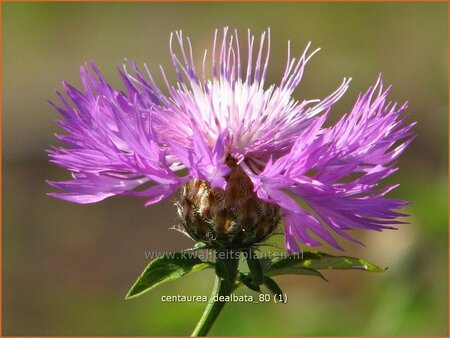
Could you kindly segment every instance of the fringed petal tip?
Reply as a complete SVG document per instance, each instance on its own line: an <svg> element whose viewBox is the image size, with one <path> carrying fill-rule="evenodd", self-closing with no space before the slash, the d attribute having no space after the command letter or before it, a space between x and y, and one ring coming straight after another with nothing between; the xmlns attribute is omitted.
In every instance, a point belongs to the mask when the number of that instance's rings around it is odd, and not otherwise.
<svg viewBox="0 0 450 338"><path fill-rule="evenodd" d="M111 196L115 195L116 194L108 193L99 193L92 195L86 195L75 193L58 193L50 192L52 193L47 193L48 196L54 197L63 200L80 204L89 204L99 202Z"/></svg>

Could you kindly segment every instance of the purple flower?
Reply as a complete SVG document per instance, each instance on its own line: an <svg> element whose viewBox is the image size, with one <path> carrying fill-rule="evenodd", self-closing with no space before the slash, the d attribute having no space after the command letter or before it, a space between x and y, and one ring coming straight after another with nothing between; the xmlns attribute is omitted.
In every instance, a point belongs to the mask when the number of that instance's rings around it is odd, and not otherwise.
<svg viewBox="0 0 450 338"><path fill-rule="evenodd" d="M400 105L386 101L390 87L384 88L381 77L364 93L359 95L351 111L343 116L334 126L325 127L324 124L332 106L347 90L350 79L344 79L341 85L326 98L300 101L294 99L291 94L299 84L306 64L319 49L309 52L310 44L298 58L291 58L289 43L286 68L279 85L265 85L270 49L270 31L263 33L258 46L249 31L247 38L247 60L242 59L237 31L230 35L226 27L221 38L215 32L212 53L204 52L201 71L196 71L190 39L184 39L181 32L176 33L179 49L176 54L170 36L170 56L179 81L174 85L170 85L161 67L166 94L157 86L146 65L143 72L133 63L119 72L127 92L118 91L109 85L95 65L81 67L82 92L63 82L64 92L71 102L58 92L61 104L52 104L65 118L58 123L67 133L56 137L68 147L53 147L49 152L51 161L71 171L73 180L65 182L48 182L66 192L49 194L76 203L93 203L114 195L131 195L145 197L148 205L161 201L192 180L207 182L212 189L226 190L231 171L238 169L251 180L253 193L262 202L275 205L284 221L286 250L299 251L298 242L311 246L321 245L320 239L340 249L332 234L336 233L353 241L347 230L358 229L380 230L393 229L397 216L404 216L398 210L408 202L384 197L395 185L380 187L379 182L396 171L395 160L413 139L411 131L414 124L405 121L406 104Z"/></svg>

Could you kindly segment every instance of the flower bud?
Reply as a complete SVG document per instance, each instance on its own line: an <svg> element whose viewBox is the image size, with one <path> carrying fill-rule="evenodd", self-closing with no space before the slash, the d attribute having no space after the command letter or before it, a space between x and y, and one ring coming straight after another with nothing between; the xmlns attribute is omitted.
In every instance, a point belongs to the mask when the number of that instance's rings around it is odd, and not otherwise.
<svg viewBox="0 0 450 338"><path fill-rule="evenodd" d="M180 201L178 205L178 212L185 230L194 240L203 242L217 248L247 248L264 240L274 231L280 220L280 207L274 204L264 202L258 198L254 191L252 182L240 167L234 162L228 161L231 171L226 177L227 183L226 190L211 187L208 182L198 179L191 180L183 186Z"/></svg>

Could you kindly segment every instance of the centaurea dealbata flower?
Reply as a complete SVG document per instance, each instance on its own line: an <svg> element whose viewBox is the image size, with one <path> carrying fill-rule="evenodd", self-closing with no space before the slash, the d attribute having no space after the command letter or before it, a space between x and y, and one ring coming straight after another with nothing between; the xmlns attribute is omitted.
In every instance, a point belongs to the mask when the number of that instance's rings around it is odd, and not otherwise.
<svg viewBox="0 0 450 338"><path fill-rule="evenodd" d="M196 69L191 42L178 32L170 37L170 56L179 81L171 85L161 67L161 71L165 84L164 92L155 82L147 66L142 70L133 62L119 72L125 87L125 92L112 88L94 64L81 67L82 92L63 82L65 95L58 93L61 103L54 106L65 118L58 123L67 133L56 137L67 145L49 150L51 161L71 171L73 180L49 183L65 191L50 195L76 203L94 203L115 195L132 195L146 198L146 205L151 205L169 197L181 188L182 196L178 204L181 222L192 237L210 244L228 247L247 247L264 240L282 219L284 223L285 247L290 252L300 251L299 245L316 246L324 242L341 249L333 234L353 240L348 230L357 229L377 230L393 229L405 201L387 198L386 194L397 186L380 187L379 182L397 171L395 161L413 139L411 129L415 123L406 123L405 106L387 101L390 88L384 86L381 77L365 92L359 95L351 110L332 126L324 125L333 105L343 96L351 79L344 79L335 91L325 98L297 101L292 95L301 81L306 64L318 50L310 51L310 44L299 57L292 57L289 43L286 67L279 84L266 85L270 48L270 31L262 33L259 45L248 31L245 61L237 32L229 33L225 27L222 37L215 33L211 52L204 52L201 70ZM173 37L178 41L178 50L174 50Z"/></svg>

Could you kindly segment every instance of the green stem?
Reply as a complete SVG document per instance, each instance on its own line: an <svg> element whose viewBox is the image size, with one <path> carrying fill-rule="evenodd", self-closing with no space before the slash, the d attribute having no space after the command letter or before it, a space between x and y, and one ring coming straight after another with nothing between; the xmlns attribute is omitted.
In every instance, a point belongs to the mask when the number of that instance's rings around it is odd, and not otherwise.
<svg viewBox="0 0 450 338"><path fill-rule="evenodd" d="M229 296L234 289L235 282L238 270L239 258L233 258L231 259L217 260L216 265L224 263L227 273L219 277L219 274L216 268L216 274L214 287L208 304L191 336L193 337L202 336L206 336L221 312L226 303L225 301L219 301L221 296Z"/></svg>

